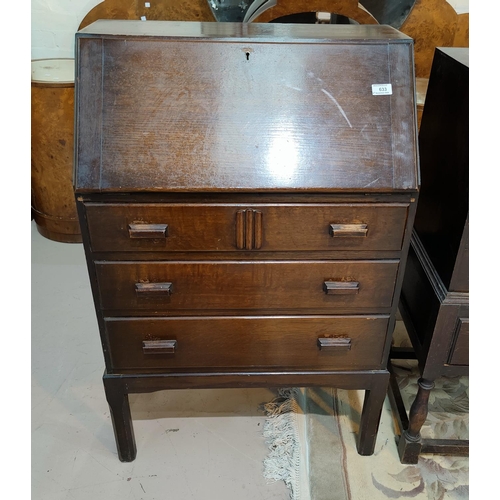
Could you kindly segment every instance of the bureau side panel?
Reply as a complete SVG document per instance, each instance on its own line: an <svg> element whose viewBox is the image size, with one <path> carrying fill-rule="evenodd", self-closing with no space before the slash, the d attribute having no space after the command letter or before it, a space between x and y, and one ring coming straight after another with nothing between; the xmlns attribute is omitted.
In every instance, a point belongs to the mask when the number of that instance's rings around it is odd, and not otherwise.
<svg viewBox="0 0 500 500"><path fill-rule="evenodd" d="M431 342L435 324L439 311L441 303L434 290L424 269L421 264L413 246L411 246L408 253L401 293L401 311L406 327L411 338L413 346L420 363L424 363L427 356L427 351Z"/></svg>
<svg viewBox="0 0 500 500"><path fill-rule="evenodd" d="M100 189L101 169L101 161L103 102L103 89L102 85L103 75L102 59L103 49L103 42L99 39L92 39L79 38L77 41L76 62L75 97L75 164L74 183L77 190Z"/></svg>
<svg viewBox="0 0 500 500"><path fill-rule="evenodd" d="M110 351L107 338L105 334L104 321L100 305L99 294L99 288L97 280L95 265L91 249L89 232L87 220L86 206L78 196L76 198L76 204L82 236L83 248L85 255L88 273L96 315L99 331L101 343L106 369L111 369L110 355Z"/></svg>
<svg viewBox="0 0 500 500"><path fill-rule="evenodd" d="M389 64L393 94L391 98L391 120L393 163L393 188L414 189L420 184L418 165L417 141L416 96L413 57L413 45L405 44L393 44L388 46L389 56Z"/></svg>
<svg viewBox="0 0 500 500"><path fill-rule="evenodd" d="M469 200L469 67L436 48L429 83L419 136L419 142L422 183L418 209L415 220L415 228L430 259L445 286L451 291L468 292L468 266L462 267L456 265L457 258L463 266L467 257L464 252L468 246L468 227L463 231L468 222ZM462 50L468 55L468 48Z"/></svg>

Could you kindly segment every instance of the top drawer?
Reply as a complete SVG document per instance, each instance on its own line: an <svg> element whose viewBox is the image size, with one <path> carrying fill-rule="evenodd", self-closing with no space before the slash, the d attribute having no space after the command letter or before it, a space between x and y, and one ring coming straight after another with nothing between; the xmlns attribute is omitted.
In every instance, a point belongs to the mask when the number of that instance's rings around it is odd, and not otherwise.
<svg viewBox="0 0 500 500"><path fill-rule="evenodd" d="M158 251L207 251L222 252L240 250L281 251L364 250L397 250L401 249L408 208L408 204L254 204L250 205L230 204L107 204L86 203L86 211L92 250L96 252L111 251L153 252Z"/></svg>

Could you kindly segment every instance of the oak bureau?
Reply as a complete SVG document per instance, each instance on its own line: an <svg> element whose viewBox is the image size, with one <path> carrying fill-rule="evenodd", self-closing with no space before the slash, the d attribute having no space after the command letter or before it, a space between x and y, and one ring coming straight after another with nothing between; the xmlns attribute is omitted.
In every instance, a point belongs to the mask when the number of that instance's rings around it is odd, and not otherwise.
<svg viewBox="0 0 500 500"><path fill-rule="evenodd" d="M105 361L104 388L111 412L119 459L132 462L136 452L128 393L187 388L332 386L366 391L358 435L358 452L372 455L389 378L387 363L418 193L418 169L413 40L388 26L255 24L154 21L98 21L76 33L76 130L74 187Z"/></svg>

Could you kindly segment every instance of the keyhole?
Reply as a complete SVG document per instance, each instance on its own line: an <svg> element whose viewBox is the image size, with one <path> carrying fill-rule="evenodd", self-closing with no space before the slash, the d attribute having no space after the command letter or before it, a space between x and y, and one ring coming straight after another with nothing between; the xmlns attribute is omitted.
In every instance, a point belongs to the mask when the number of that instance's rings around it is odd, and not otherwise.
<svg viewBox="0 0 500 500"><path fill-rule="evenodd" d="M246 58L248 62L250 56L250 52L246 52L245 55L246 53Z"/></svg>

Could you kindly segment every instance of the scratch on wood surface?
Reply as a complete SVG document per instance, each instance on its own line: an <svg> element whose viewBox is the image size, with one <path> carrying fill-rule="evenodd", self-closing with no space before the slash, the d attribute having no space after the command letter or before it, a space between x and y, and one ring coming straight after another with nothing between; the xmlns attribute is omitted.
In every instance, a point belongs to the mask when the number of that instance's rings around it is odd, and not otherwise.
<svg viewBox="0 0 500 500"><path fill-rule="evenodd" d="M324 89L321 89L322 92L334 102L345 119L350 127L351 128L353 128L343 109L337 101L329 92Z"/></svg>
<svg viewBox="0 0 500 500"><path fill-rule="evenodd" d="M369 187L375 184L380 178L379 176L378 178L364 186L364 188Z"/></svg>

